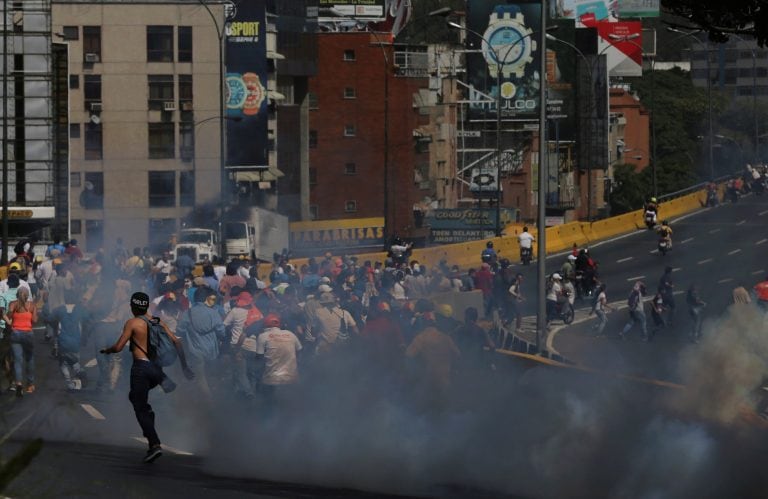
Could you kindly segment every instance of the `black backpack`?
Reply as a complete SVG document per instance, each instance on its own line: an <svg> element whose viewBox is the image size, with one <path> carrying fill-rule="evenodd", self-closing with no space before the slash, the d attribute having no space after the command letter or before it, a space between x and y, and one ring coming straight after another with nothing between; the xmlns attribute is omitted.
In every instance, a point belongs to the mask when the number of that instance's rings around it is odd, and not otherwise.
<svg viewBox="0 0 768 499"><path fill-rule="evenodd" d="M166 367L172 365L175 361L178 355L176 348L170 337L166 332L158 317L154 317L150 320L143 316L139 317L146 322L148 331L147 338L148 351L144 351L138 344L134 343L138 348L146 354L149 360L162 367Z"/></svg>

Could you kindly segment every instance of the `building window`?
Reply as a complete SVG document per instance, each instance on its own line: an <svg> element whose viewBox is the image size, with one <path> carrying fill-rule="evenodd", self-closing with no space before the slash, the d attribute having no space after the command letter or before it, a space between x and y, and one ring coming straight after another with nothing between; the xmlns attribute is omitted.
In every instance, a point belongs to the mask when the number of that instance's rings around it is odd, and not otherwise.
<svg viewBox="0 0 768 499"><path fill-rule="evenodd" d="M70 221L70 231L72 234L76 234L78 235L82 233L82 231L81 220L74 220L74 219Z"/></svg>
<svg viewBox="0 0 768 499"><path fill-rule="evenodd" d="M182 161L189 162L194 159L194 138L195 140L194 131L194 124L191 122L183 122L179 124L180 146L180 158Z"/></svg>
<svg viewBox="0 0 768 499"><path fill-rule="evenodd" d="M310 130L309 133L309 148L317 148L318 142L318 134L317 130Z"/></svg>
<svg viewBox="0 0 768 499"><path fill-rule="evenodd" d="M94 253L103 248L103 220L86 220L86 251L89 252Z"/></svg>
<svg viewBox="0 0 768 499"><path fill-rule="evenodd" d="M309 171L309 185L317 185L317 169L310 166Z"/></svg>
<svg viewBox="0 0 768 499"><path fill-rule="evenodd" d="M347 137L352 137L356 136L356 129L355 125L345 125L344 130L344 136Z"/></svg>
<svg viewBox="0 0 768 499"><path fill-rule="evenodd" d="M94 107L93 104L100 106L102 97L102 88L101 75L83 75L83 84L84 106L87 111L102 111L99 107Z"/></svg>
<svg viewBox="0 0 768 499"><path fill-rule="evenodd" d="M101 26L83 26L83 59L85 63L95 63L101 61Z"/></svg>
<svg viewBox="0 0 768 499"><path fill-rule="evenodd" d="M344 174L347 175L356 175L357 173L356 168L356 164L354 163L346 163L344 167Z"/></svg>
<svg viewBox="0 0 768 499"><path fill-rule="evenodd" d="M178 26L178 62L192 62L192 26Z"/></svg>
<svg viewBox="0 0 768 499"><path fill-rule="evenodd" d="M100 123L87 122L89 123L85 123L84 138L84 160L101 160L103 156L102 141L102 127Z"/></svg>
<svg viewBox="0 0 768 499"><path fill-rule="evenodd" d="M69 78L69 88L72 89L79 89L80 85L79 75L70 75Z"/></svg>
<svg viewBox="0 0 768 499"><path fill-rule="evenodd" d="M70 187L73 188L81 187L81 176L80 172L70 172Z"/></svg>
<svg viewBox="0 0 768 499"><path fill-rule="evenodd" d="M181 121L193 121L193 117L192 113L193 109L193 80L192 75L178 75L179 95L179 105L181 113L180 118Z"/></svg>
<svg viewBox="0 0 768 499"><path fill-rule="evenodd" d="M173 62L174 49L173 34L173 26L147 26L147 62Z"/></svg>
<svg viewBox="0 0 768 499"><path fill-rule="evenodd" d="M190 171L180 171L179 188L180 206L185 207L191 207L195 205L195 179L194 172Z"/></svg>
<svg viewBox="0 0 768 499"><path fill-rule="evenodd" d="M344 98L347 99L355 99L356 97L356 93L355 88L351 87L345 87L344 92Z"/></svg>
<svg viewBox="0 0 768 499"><path fill-rule="evenodd" d="M175 107L174 88L174 75L148 75L149 98L148 103L148 109L161 111L165 109L165 103L168 102Z"/></svg>
<svg viewBox="0 0 768 499"><path fill-rule="evenodd" d="M349 49L344 51L343 58L344 61L355 61L356 59L355 51L351 49Z"/></svg>
<svg viewBox="0 0 768 499"><path fill-rule="evenodd" d="M70 138L80 138L81 134L80 124L78 123L71 123L69 127L69 134Z"/></svg>
<svg viewBox="0 0 768 499"><path fill-rule="evenodd" d="M79 30L78 26L64 26L62 29L62 35L63 40L79 40Z"/></svg>
<svg viewBox="0 0 768 499"><path fill-rule="evenodd" d="M149 207L176 207L175 175L175 171L148 171L148 182L149 190L148 194L149 200Z"/></svg>
<svg viewBox="0 0 768 499"><path fill-rule="evenodd" d="M319 217L319 210L318 205L310 205L309 208L309 215L311 220L317 220Z"/></svg>
<svg viewBox="0 0 768 499"><path fill-rule="evenodd" d="M80 206L86 209L103 209L103 172L85 172L84 176L85 179L81 193L79 198Z"/></svg>
<svg viewBox="0 0 768 499"><path fill-rule="evenodd" d="M316 94L312 92L308 92L307 97L308 95L308 105L310 110L314 110L319 109L318 100L317 94Z"/></svg>
<svg viewBox="0 0 768 499"><path fill-rule="evenodd" d="M160 123L148 123L149 152L149 159L175 158L175 123L162 122Z"/></svg>
<svg viewBox="0 0 768 499"><path fill-rule="evenodd" d="M349 213L350 212L356 212L357 210L357 202L354 200L346 200L344 206L344 211Z"/></svg>

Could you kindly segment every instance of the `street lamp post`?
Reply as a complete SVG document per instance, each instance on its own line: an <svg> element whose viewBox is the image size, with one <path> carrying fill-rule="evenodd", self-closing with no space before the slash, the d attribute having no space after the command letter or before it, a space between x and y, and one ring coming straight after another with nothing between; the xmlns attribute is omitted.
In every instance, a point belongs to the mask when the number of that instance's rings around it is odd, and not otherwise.
<svg viewBox="0 0 768 499"><path fill-rule="evenodd" d="M539 121L538 182L538 218L537 222L538 242L537 269L537 314L536 351L541 352L541 340L546 336L546 229L545 212L546 194L544 188L547 181L547 173L544 168L546 140L545 134L546 114L546 36L541 36L540 79L539 97L540 107ZM501 186L501 157L502 153L501 136L501 71L497 71L496 80L497 89L496 102L496 151L497 155L496 228L496 235L501 237L500 216ZM547 27L546 23L547 1L541 0L541 23L539 31L534 31L519 39L508 47L504 58L494 49L492 44L479 33L457 23L448 21L448 25L454 28L464 30L476 36L485 42L500 65L503 64L511 51L519 42L536 33L547 33Z"/></svg>
<svg viewBox="0 0 768 499"><path fill-rule="evenodd" d="M219 135L221 199L220 220L223 220L224 214L224 210L229 200L228 183L228 176L226 171L225 128L225 105L224 100L225 96L224 87L224 42L226 33L224 24L220 25L216 17L204 0L198 0L199 4L203 6L212 19L218 40L219 91Z"/></svg>
<svg viewBox="0 0 768 499"><path fill-rule="evenodd" d="M0 264L8 264L9 217L8 196L8 127L9 123L8 116L8 36L8 24L7 0L3 0L3 50L2 97L3 101L2 106L3 129L2 136L2 246L0 258Z"/></svg>

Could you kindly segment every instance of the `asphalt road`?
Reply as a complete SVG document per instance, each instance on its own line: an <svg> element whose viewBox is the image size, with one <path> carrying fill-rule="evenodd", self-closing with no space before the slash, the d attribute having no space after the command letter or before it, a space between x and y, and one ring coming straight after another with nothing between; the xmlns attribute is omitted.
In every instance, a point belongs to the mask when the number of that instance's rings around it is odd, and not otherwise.
<svg viewBox="0 0 768 499"><path fill-rule="evenodd" d="M732 290L740 284L749 290L766 276L768 265L765 255L768 248L768 196L744 196L738 203L701 210L670 221L674 232L673 249L663 256L657 252L657 236L652 231L642 230L591 246L590 253L599 263L600 279L606 283L608 300L617 310L608 314L609 321L605 331L607 338L594 338L591 328L598 319L587 315L591 304L576 302L576 318L570 327L556 322L543 344L551 351L579 364L632 375L678 381L678 361L682 352L697 346L690 343L688 335L692 325L685 302L685 293L691 283L698 285L701 299L708 304L704 312L705 334L712 329L706 325L724 315L730 303ZM647 301L654 295L665 266L673 266L676 306L672 326L659 331L650 343L641 342L638 327L632 330L624 342L617 335L628 319L625 300L637 280L645 281L648 291ZM565 254L547 258L547 274L557 271L565 260ZM524 268L529 296L535 293L535 267ZM524 336L528 341L534 341L535 317L528 316ZM650 329L652 321L646 304L646 313Z"/></svg>

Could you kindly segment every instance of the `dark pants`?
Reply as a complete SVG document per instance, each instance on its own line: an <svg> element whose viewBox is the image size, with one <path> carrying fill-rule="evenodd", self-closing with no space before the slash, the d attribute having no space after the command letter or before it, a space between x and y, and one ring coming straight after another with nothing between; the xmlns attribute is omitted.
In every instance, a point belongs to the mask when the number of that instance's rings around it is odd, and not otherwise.
<svg viewBox="0 0 768 499"><path fill-rule="evenodd" d="M148 441L150 448L160 445L160 441L155 429L154 422L155 417L152 408L148 402L148 395L150 390L160 384L163 379L164 374L161 368L152 362L148 361L134 359L130 375L130 386L129 399L133 406L137 420L142 430L144 436Z"/></svg>

